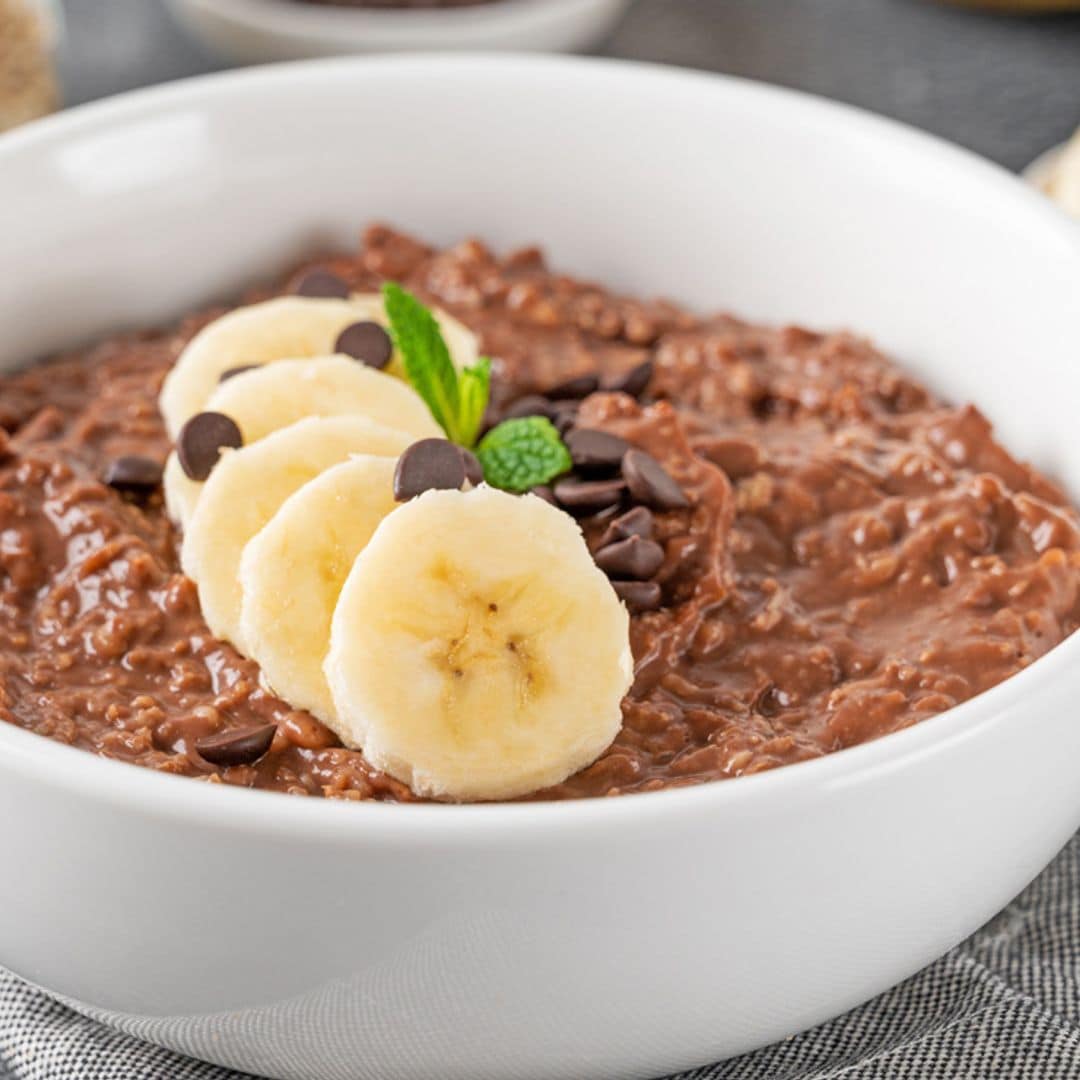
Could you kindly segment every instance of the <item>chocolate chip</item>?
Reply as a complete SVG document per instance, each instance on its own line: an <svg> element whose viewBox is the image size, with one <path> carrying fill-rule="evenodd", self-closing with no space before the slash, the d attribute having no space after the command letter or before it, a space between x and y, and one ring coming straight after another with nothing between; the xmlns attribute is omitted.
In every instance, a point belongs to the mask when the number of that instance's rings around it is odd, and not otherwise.
<svg viewBox="0 0 1080 1080"><path fill-rule="evenodd" d="M471 485L476 486L484 482L484 476L482 467L480 462L476 455L471 451L464 448L458 448L463 461L465 472L465 478Z"/></svg>
<svg viewBox="0 0 1080 1080"><path fill-rule="evenodd" d="M641 396L651 380L654 370L654 362L651 358L646 360L627 371L613 378L605 384L605 389L611 392L617 392L624 393L636 398Z"/></svg>
<svg viewBox="0 0 1080 1080"><path fill-rule="evenodd" d="M205 481L218 461L223 448L240 448L244 443L239 427L230 417L218 412L201 412L190 418L182 427L177 437L176 450L181 467L188 477L197 481Z"/></svg>
<svg viewBox="0 0 1080 1080"><path fill-rule="evenodd" d="M465 463L459 447L445 439L427 438L412 444L399 458L393 478L393 495L398 502L406 501L428 490L437 489L457 490L463 487L466 477Z"/></svg>
<svg viewBox="0 0 1080 1080"><path fill-rule="evenodd" d="M552 488L548 485L537 485L530 489L531 494L535 495L554 506L559 506Z"/></svg>
<svg viewBox="0 0 1080 1080"><path fill-rule="evenodd" d="M588 481L570 477L557 481L554 487L554 496L558 503L567 508L586 511L598 511L617 504L626 490L626 483L620 479Z"/></svg>
<svg viewBox="0 0 1080 1080"><path fill-rule="evenodd" d="M632 614L654 610L661 606L661 589L658 583L654 582L628 581L612 581L612 585L616 593L625 603Z"/></svg>
<svg viewBox="0 0 1080 1080"><path fill-rule="evenodd" d="M611 577L644 580L652 577L664 562L664 550L657 542L633 536L598 549L594 554L594 559L598 567Z"/></svg>
<svg viewBox="0 0 1080 1080"><path fill-rule="evenodd" d="M513 402L503 412L502 419L513 419L534 416L541 416L551 419L554 415L552 403L541 395L531 394L520 398Z"/></svg>
<svg viewBox="0 0 1080 1080"><path fill-rule="evenodd" d="M201 738L195 741L195 749L209 763L223 767L254 764L269 751L278 726L272 723L244 727Z"/></svg>
<svg viewBox="0 0 1080 1080"><path fill-rule="evenodd" d="M583 399L596 391L599 387L599 377L595 374L586 374L565 381L545 391L546 396L552 400L565 399Z"/></svg>
<svg viewBox="0 0 1080 1080"><path fill-rule="evenodd" d="M246 364L229 368L222 372L219 377L219 383L226 381L236 376L255 369L264 365L254 364Z"/></svg>
<svg viewBox="0 0 1080 1080"><path fill-rule="evenodd" d="M766 421L779 416L791 413L791 403L780 397L767 393L763 393L751 402L751 407L754 414L759 420Z"/></svg>
<svg viewBox="0 0 1080 1080"><path fill-rule="evenodd" d="M293 291L296 295L313 298L330 298L347 299L351 292L349 285L339 276L327 270L320 268L315 268L304 273L294 286Z"/></svg>
<svg viewBox="0 0 1080 1080"><path fill-rule="evenodd" d="M565 436L573 427L577 419L579 404L575 401L562 401L553 403L551 410L551 418L552 422L561 435Z"/></svg>
<svg viewBox="0 0 1080 1080"><path fill-rule="evenodd" d="M584 470L611 468L618 467L626 453L631 447L624 439L604 431L587 428L578 428L567 433L565 442L575 466Z"/></svg>
<svg viewBox="0 0 1080 1080"><path fill-rule="evenodd" d="M600 541L601 548L636 535L646 539L652 539L655 521L651 512L643 506L633 508L610 522Z"/></svg>
<svg viewBox="0 0 1080 1080"><path fill-rule="evenodd" d="M107 485L119 491L135 494L144 494L154 490L160 485L162 478L162 466L152 459L136 455L124 455L113 460L106 469L104 480Z"/></svg>
<svg viewBox="0 0 1080 1080"><path fill-rule="evenodd" d="M774 684L770 683L760 692L753 706L754 710L760 714L767 717L775 716L785 708L789 707L792 703L790 696Z"/></svg>
<svg viewBox="0 0 1080 1080"><path fill-rule="evenodd" d="M636 448L628 451L622 460L622 472L632 496L638 501L658 510L669 510L686 508L690 505L685 493L654 457Z"/></svg>
<svg viewBox="0 0 1080 1080"><path fill-rule="evenodd" d="M360 321L351 324L342 331L335 342L334 351L348 356L378 370L384 369L389 363L393 354L393 346L390 336L382 326L372 321Z"/></svg>

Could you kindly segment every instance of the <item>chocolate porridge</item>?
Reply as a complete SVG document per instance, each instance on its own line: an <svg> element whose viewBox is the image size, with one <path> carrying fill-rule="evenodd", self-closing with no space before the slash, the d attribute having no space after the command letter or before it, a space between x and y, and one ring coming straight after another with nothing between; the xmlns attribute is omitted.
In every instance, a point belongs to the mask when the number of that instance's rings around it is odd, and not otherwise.
<svg viewBox="0 0 1080 1080"><path fill-rule="evenodd" d="M1020 670L1072 633L1080 615L1080 521L1055 485L1002 449L977 408L943 403L857 336L750 325L727 315L700 318L669 303L638 301L551 271L535 248L499 257L474 240L441 252L388 228L372 227L358 253L316 260L361 291L393 279L467 323L494 361L493 418L542 410L568 434L586 427L620 435L658 459L687 495L690 506L650 512L664 561L621 589L629 606L636 673L617 740L591 767L533 798L556 799L652 790L735 777L818 756L902 729L976 695ZM341 745L329 729L260 688L258 668L207 633L194 584L179 572L176 535L153 477L118 470L117 460L133 454L163 462L170 447L156 404L161 380L190 336L224 308L189 317L176 329L120 337L7 377L0 393L3 462L0 466L0 715L10 723L98 754L211 782L349 799L411 800L411 791ZM255 765L212 764L194 748L197 739L275 724L272 747ZM594 551L612 539L613 500L579 490L592 479L560 480Z"/></svg>

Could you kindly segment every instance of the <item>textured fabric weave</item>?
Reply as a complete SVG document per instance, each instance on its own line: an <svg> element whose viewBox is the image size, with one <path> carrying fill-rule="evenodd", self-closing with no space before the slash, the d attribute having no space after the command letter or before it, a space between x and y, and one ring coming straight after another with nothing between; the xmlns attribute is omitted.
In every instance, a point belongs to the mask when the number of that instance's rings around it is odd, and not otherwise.
<svg viewBox="0 0 1080 1080"><path fill-rule="evenodd" d="M1051 865L1012 905L942 960L870 1003L816 1029L741 1058L681 1074L676 1080L994 1080L1074 1080L1080 1076L1080 833ZM11 976L0 972L0 1080L141 1080L160 1077L172 1080L241 1080L241 1074L186 1059L115 1032L73 1012Z"/></svg>

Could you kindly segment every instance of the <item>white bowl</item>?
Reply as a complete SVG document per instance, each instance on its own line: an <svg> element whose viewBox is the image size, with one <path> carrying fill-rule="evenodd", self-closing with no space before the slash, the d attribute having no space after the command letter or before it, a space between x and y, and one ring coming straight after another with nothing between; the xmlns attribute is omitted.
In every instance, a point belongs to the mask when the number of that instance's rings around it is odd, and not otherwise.
<svg viewBox="0 0 1080 1080"><path fill-rule="evenodd" d="M465 8L395 10L321 6L289 0L168 0L175 15L194 35L215 51L236 62L249 63L386 51L421 50L457 50L574 51L586 48L606 36L624 12L630 0L501 0Z"/></svg>
<svg viewBox="0 0 1080 1080"><path fill-rule="evenodd" d="M644 1077L746 1051L838 1014L913 973L978 927L1032 879L1080 824L1080 637L1074 637L1007 682L944 715L874 743L765 774L688 790L561 804L469 806L352 805L210 786L103 760L0 723L0 963L120 1028L193 1055L271 1077L312 1079ZM604 61L472 57L333 62L229 74L147 91L48 120L0 141L0 199L6 222L0 254L0 324L9 365L114 328L162 321L284 267L292 256L329 242L351 244L362 221L384 217L440 242L479 232L497 246L542 241L558 266L641 293L659 293L760 318L851 325L869 333L944 394L982 403L1008 443L1080 490L1080 325L1076 309L1080 234L1043 199L998 168L916 132L838 105L736 80Z"/></svg>

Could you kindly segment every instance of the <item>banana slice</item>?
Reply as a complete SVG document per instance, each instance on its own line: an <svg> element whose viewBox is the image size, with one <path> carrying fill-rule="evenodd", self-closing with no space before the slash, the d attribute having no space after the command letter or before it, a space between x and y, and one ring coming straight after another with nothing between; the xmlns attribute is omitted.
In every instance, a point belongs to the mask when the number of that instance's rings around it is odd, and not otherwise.
<svg viewBox="0 0 1080 1080"><path fill-rule="evenodd" d="M361 455L330 468L288 497L270 520L245 546L240 563L241 604L240 633L250 656L260 664L265 679L278 695L332 726L337 720L323 665L329 646L331 618L343 585L357 555L364 548L380 521L396 508L392 487L396 458Z"/></svg>
<svg viewBox="0 0 1080 1080"><path fill-rule="evenodd" d="M387 325L381 294L359 294L347 300L287 296L239 308L207 325L191 339L165 380L158 403L169 433L174 439L186 419L204 409L225 370L244 365L260 365L285 359L301 359L331 355L340 332L352 322L370 320ZM475 335L449 314L436 310L436 316L455 362L461 367L476 362L478 349Z"/></svg>
<svg viewBox="0 0 1080 1080"><path fill-rule="evenodd" d="M193 480L186 475L180 465L176 452L172 451L167 458L163 474L163 488L167 513L171 519L186 530L203 487L203 483Z"/></svg>
<svg viewBox="0 0 1080 1080"><path fill-rule="evenodd" d="M443 434L420 396L407 383L342 355L305 360L284 360L237 375L218 386L206 403L206 409L229 415L240 427L246 446L305 417L350 414L366 416L382 426L396 429L419 439ZM184 474L174 451L165 464L164 485L167 511L184 527L190 519L203 485Z"/></svg>
<svg viewBox="0 0 1080 1080"><path fill-rule="evenodd" d="M225 452L205 484L184 536L180 560L185 573L197 583L203 616L214 635L232 642L241 652L247 652L239 627L241 604L239 566L244 547L266 524L290 495L325 470L355 454L399 456L412 441L411 437L358 416L307 418L238 450Z"/></svg>
<svg viewBox="0 0 1080 1080"><path fill-rule="evenodd" d="M422 398L405 382L344 356L339 355L305 360L285 360L238 375L221 384L207 402L206 409L230 416L239 426L247 445L306 416L363 415L378 423L412 435L415 440L443 435Z"/></svg>
<svg viewBox="0 0 1080 1080"><path fill-rule="evenodd" d="M369 761L410 785L417 794L461 800L508 799L554 784L591 763L612 742L621 724L620 703L633 678L627 612L590 556L578 527L569 516L533 495L520 497L483 486L468 492L430 491L396 509L382 521L350 572L334 614L325 669L337 714L335 730L348 745L361 746Z"/></svg>

